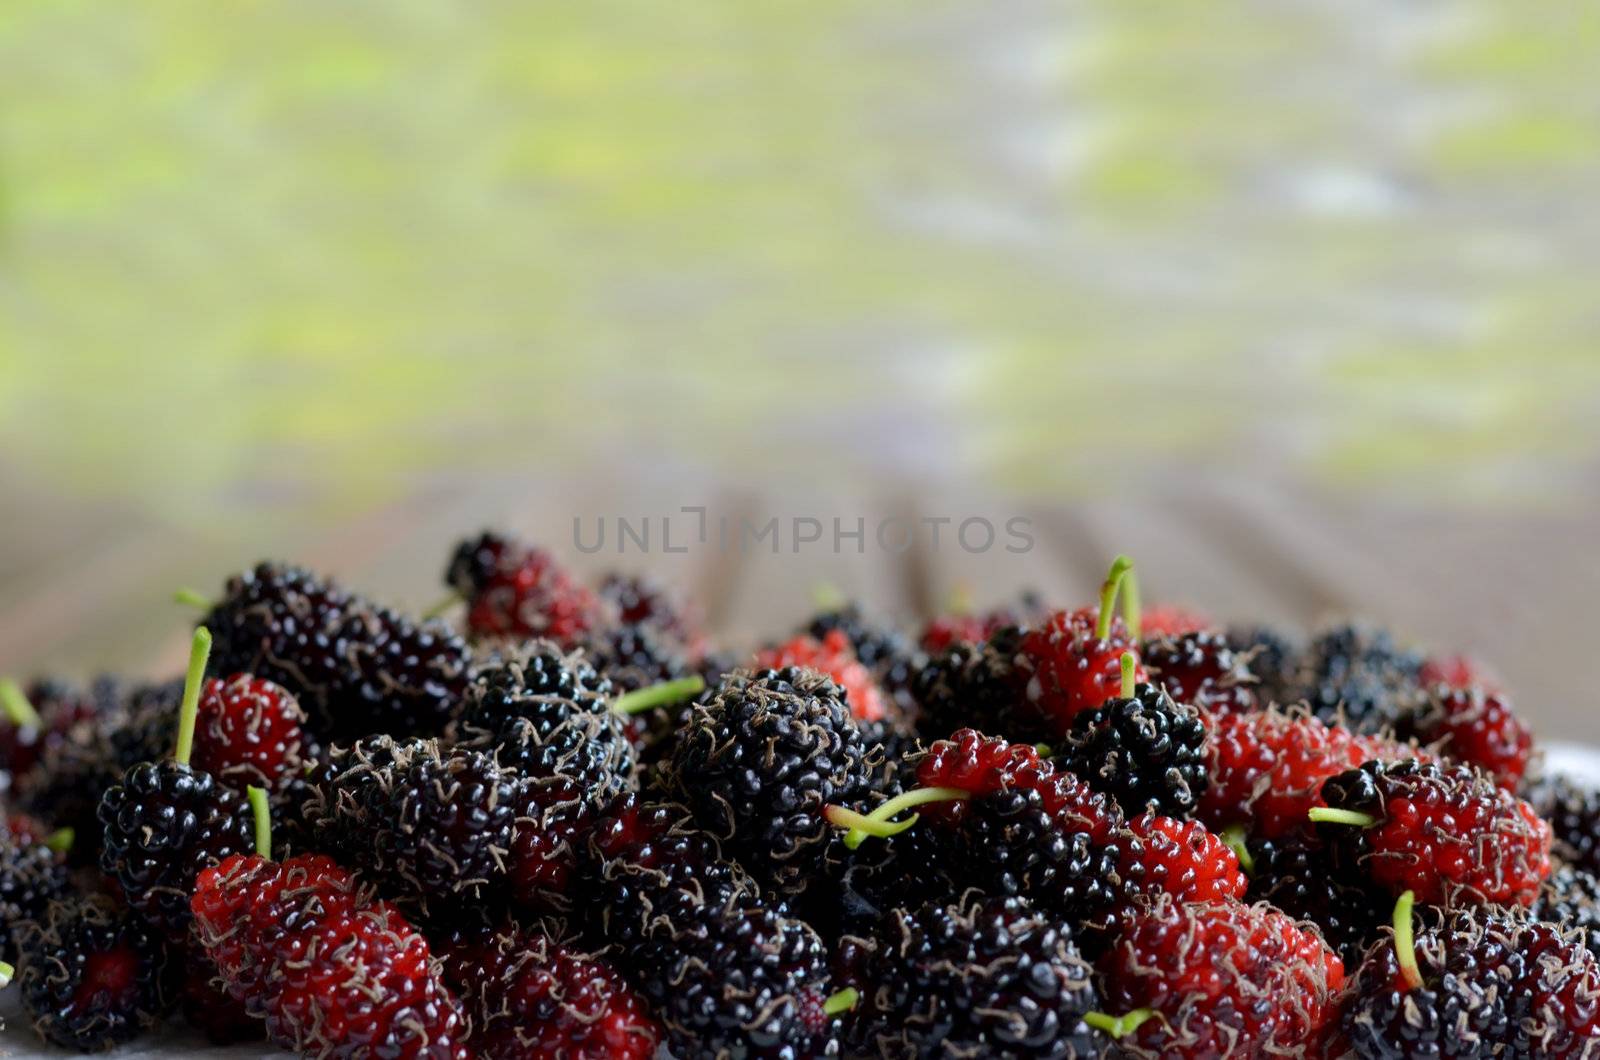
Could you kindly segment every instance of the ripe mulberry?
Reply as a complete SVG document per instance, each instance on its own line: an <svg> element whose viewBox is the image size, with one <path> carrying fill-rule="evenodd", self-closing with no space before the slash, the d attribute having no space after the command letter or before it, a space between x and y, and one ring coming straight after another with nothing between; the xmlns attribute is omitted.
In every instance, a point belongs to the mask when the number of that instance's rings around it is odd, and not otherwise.
<svg viewBox="0 0 1600 1060"><path fill-rule="evenodd" d="M1550 872L1551 831L1530 805L1503 790L1486 774L1465 766L1449 767L1407 761L1396 763L1371 762L1327 780L1321 792L1327 807L1311 811L1325 840L1346 848L1372 878L1395 894L1411 889L1421 901L1439 905L1457 901L1530 905Z"/></svg>
<svg viewBox="0 0 1600 1060"><path fill-rule="evenodd" d="M465 696L458 727L463 745L496 755L503 764L511 765L535 781L562 777L591 792L602 801L633 786L634 753L624 718L611 710L611 683L578 655L568 655L548 641L534 641L509 657L492 662L476 670Z"/></svg>
<svg viewBox="0 0 1600 1060"><path fill-rule="evenodd" d="M696 706L659 778L665 792L692 807L701 825L716 834L745 863L783 894L798 894L814 879L825 845L835 837L823 811L830 803L854 804L866 796L871 780L867 749L839 686L823 674L811 669L785 668L729 678L705 703Z"/></svg>
<svg viewBox="0 0 1600 1060"><path fill-rule="evenodd" d="M1138 686L1132 697L1111 699L1099 708L1076 715L1055 756L1055 763L1085 780L1091 787L1114 798L1126 815L1155 812L1178 819L1192 817L1209 783L1206 751L1207 729L1196 708L1176 703L1163 689L1147 684Z"/></svg>
<svg viewBox="0 0 1600 1060"><path fill-rule="evenodd" d="M1127 1015L1144 1009L1154 1013L1118 1042L1130 1056L1178 1058L1315 1054L1339 1012L1335 999L1345 980L1342 962L1314 932L1303 930L1292 918L1266 905L1246 905L1236 902L1180 903L1164 897L1129 921L1101 962L1108 1011Z"/></svg>
<svg viewBox="0 0 1600 1060"><path fill-rule="evenodd" d="M1091 966L1078 954L1069 925L1032 908L1024 899L969 895L956 902L934 901L914 910L896 910L863 970L861 1006L853 1019L863 1026L858 1033L874 1054L889 1057L977 1056L1086 1058L1102 1056L1107 1041L1084 1020L1098 1005Z"/></svg>
<svg viewBox="0 0 1600 1060"><path fill-rule="evenodd" d="M505 536L487 532L459 544L446 571L446 583L467 600L469 629L478 637L543 638L572 649L591 631L604 624L605 612L598 597L560 567L547 551L522 544Z"/></svg>
<svg viewBox="0 0 1600 1060"><path fill-rule="evenodd" d="M1426 916L1414 935L1408 902L1402 903L1404 933L1388 933L1374 944L1352 981L1342 1027L1356 1056L1373 1060L1404 1060L1425 1056L1580 1057L1600 1053L1600 1031L1594 998L1600 991L1600 970L1593 955L1559 929L1503 911L1481 907L1459 909L1442 917Z"/></svg>
<svg viewBox="0 0 1600 1060"><path fill-rule="evenodd" d="M20 938L18 979L23 1005L36 1033L47 1042L78 1052L102 1051L151 1031L176 1001L182 967L138 916L116 909L108 900L96 898L52 902L42 920L28 922Z"/></svg>
<svg viewBox="0 0 1600 1060"><path fill-rule="evenodd" d="M228 581L223 596L201 622L216 638L215 668L222 673L247 673L276 683L296 695L319 733L332 738L351 739L374 733L433 735L441 731L463 690L469 657L464 643L441 622L414 623L409 619L299 568L265 563Z"/></svg>
<svg viewBox="0 0 1600 1060"><path fill-rule="evenodd" d="M471 1019L473 1054L488 1060L562 1060L579 1057L649 1060L655 1055L662 1032L642 1001L604 959L585 954L540 933L506 929L450 947L443 956L445 981L456 991Z"/></svg>

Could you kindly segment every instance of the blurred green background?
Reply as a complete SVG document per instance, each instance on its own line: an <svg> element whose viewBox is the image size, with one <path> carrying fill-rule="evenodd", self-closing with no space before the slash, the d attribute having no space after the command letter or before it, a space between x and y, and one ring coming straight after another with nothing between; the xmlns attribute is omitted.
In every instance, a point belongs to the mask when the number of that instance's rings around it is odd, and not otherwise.
<svg viewBox="0 0 1600 1060"><path fill-rule="evenodd" d="M152 5L14 0L0 9L0 475L11 501L0 604L51 598L61 553L105 556L108 523L141 528L104 566L213 573L422 510L438 525L472 526L495 511L463 501L449 512L414 499L461 480L630 482L673 478L782 491L795 483L855 491L976 488L1041 504L1242 483L1333 498L1331 511L1378 503L1512 525L1495 542L1525 550L1515 517L1588 522L1600 478L1600 215L1589 203L1600 184L1600 9L1353 0L1272 5L1019 2L436 4L405 0ZM120 652L113 634L63 619L48 638L26 621L2 662ZM436 582L433 559L405 592Z"/></svg>

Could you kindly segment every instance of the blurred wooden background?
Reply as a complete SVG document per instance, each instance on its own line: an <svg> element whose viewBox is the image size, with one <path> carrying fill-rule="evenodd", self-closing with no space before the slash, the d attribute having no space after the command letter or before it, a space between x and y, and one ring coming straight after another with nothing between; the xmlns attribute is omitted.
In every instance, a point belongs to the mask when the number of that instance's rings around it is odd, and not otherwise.
<svg viewBox="0 0 1600 1060"><path fill-rule="evenodd" d="M1379 621L1419 644L1477 654L1501 672L1544 737L1600 743L1594 622L1600 575L1594 552L1600 505L1586 499L1557 510L1464 510L1346 497L1283 486L1205 487L1177 482L1138 497L1089 499L1062 505L1020 505L976 492L919 488L900 494L842 495L821 487L775 493L682 474L666 479L496 474L421 480L408 496L329 530L264 526L249 535L158 523L135 512L29 494L21 482L0 483L16 503L0 552L0 672L22 676L53 669L81 675L101 668L153 674L180 670L188 612L169 601L177 585L214 593L227 573L267 556L302 562L398 606L420 609L440 597L442 566L455 539L485 526L505 527L547 544L579 571L647 570L694 597L713 632L739 646L788 631L808 614L816 585L829 583L885 616L914 625L939 609L961 587L981 606L1034 586L1053 602L1073 605L1090 599L1112 554L1124 550L1139 564L1146 600L1187 603L1224 619L1251 619L1299 627L1350 614ZM693 519L678 509L703 504L713 518L779 519L784 534L780 553L695 546L685 553L616 553L614 519L674 516L674 543L690 539ZM1028 553L965 552L946 534L936 552L925 535L903 556L879 551L870 530L883 517L986 517L998 527L1016 515L1031 518L1035 544ZM864 553L832 549L831 520L865 519L870 529ZM822 520L825 540L794 553L787 527L794 516ZM581 518L589 541L601 516L611 524L604 552L586 556L573 547L574 518Z"/></svg>

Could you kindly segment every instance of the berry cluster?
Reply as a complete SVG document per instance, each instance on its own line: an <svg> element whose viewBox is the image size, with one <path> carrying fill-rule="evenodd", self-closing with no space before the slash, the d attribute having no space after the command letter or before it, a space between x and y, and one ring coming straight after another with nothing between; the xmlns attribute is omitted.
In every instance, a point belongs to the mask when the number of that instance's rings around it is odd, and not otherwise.
<svg viewBox="0 0 1600 1060"><path fill-rule="evenodd" d="M1372 626L1338 626L1302 639L1165 605L1142 610L1133 564L1120 556L1087 606L1049 607L1035 594L985 613L961 605L910 636L840 599L752 653L717 650L689 609L652 582L615 572L590 585L543 549L491 532L461 542L446 563L444 618L414 619L299 568L266 562L229 580L204 610L181 681L0 684L0 981L14 975L26 1019L46 1043L99 1051L152 1031L173 1011L218 1043L258 1039L312 1057L468 1058L1159 1057L1600 1057L1600 794L1539 773L1536 748L1505 687L1470 659L1421 654Z"/></svg>

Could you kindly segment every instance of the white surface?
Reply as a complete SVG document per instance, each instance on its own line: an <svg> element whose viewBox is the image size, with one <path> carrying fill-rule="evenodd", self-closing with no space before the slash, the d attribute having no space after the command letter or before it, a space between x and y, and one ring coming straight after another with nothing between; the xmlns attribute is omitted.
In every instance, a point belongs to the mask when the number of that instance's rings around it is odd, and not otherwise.
<svg viewBox="0 0 1600 1060"><path fill-rule="evenodd" d="M158 1060L175 1055L183 1055L198 1060L279 1060L284 1054L260 1043L221 1048L212 1046L175 1017L166 1030L104 1055L119 1060ZM0 1031L0 1055L27 1060L55 1060L72 1054L41 1045L22 1016L15 993L9 990L0 993L0 1014L4 1019L4 1029ZM1559 743L1544 743L1545 766L1549 772L1567 775L1577 781L1600 787L1600 750L1583 746Z"/></svg>

